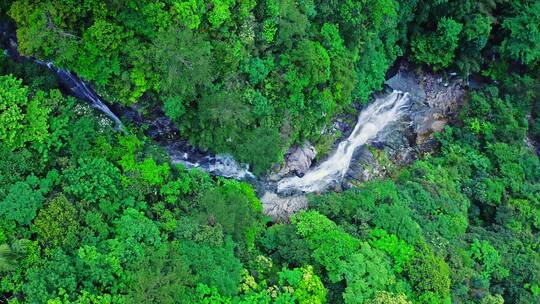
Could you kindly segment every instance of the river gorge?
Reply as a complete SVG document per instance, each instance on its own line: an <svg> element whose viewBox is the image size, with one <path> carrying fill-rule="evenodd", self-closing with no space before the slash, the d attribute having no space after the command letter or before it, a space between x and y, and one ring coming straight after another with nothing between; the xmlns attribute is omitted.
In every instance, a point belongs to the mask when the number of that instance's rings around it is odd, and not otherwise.
<svg viewBox="0 0 540 304"><path fill-rule="evenodd" d="M135 107L126 107L115 104L111 106L99 96L90 85L71 72L57 67L53 63L22 56L17 52L17 44L14 37L8 37L9 47L4 53L18 60L29 60L52 71L57 77L59 82L68 93L86 102L93 108L102 113L113 122L117 131L126 132L122 119L138 127L146 126L146 134L164 148L170 157L172 163L180 163L189 168L198 168L213 175L245 180L254 184L263 203L265 213L277 219L285 219L291 214L307 206L306 193L316 193L350 187L355 183L366 181L384 173L369 147L389 155L394 163L402 164L410 162L421 151L434 142L426 140L434 132L440 131L456 110L460 99L463 93L462 82L457 79L445 80L435 75L420 76L410 72L406 66L400 66L396 72L386 83L386 89L374 95L370 103L359 111L355 127L350 131L344 130L346 135L336 142L332 151L318 162L313 161L317 152L313 147L302 172L291 170L283 171L284 167L297 166L287 157L280 173L271 172L265 176L253 176L247 165L238 163L232 156L224 154L215 155L192 146L181 136L178 130L160 109L156 109L151 118L144 117Z"/></svg>

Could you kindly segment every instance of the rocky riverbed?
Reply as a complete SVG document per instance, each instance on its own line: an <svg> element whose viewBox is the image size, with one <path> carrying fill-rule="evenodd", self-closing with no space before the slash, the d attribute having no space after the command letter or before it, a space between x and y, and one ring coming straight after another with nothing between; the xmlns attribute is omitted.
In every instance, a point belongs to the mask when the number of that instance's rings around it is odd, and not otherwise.
<svg viewBox="0 0 540 304"><path fill-rule="evenodd" d="M410 106L407 113L388 126L367 144L356 149L350 166L341 183L336 184L332 190L339 191L370 180L387 177L397 167L410 164L422 154L435 152L438 146L433 134L443 130L445 125L455 119L466 91L464 82L457 77L451 76L447 79L435 74L412 72L407 64L402 64L394 75L386 81L387 91L395 90L407 92L410 98ZM304 194L281 195L276 193L276 182L290 175L302 176L311 168L318 165L315 159L317 152L311 143L307 142L300 146L292 147L285 157L285 164L281 169L259 180L259 191L265 213L277 220L287 220L290 215L308 206L308 200ZM354 126L345 125L341 119L336 124L344 134L343 139L348 137Z"/></svg>

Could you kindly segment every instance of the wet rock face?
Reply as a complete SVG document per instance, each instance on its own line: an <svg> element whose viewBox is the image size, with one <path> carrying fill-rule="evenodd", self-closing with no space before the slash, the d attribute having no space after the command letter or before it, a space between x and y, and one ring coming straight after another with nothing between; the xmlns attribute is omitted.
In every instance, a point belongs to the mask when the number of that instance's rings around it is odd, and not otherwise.
<svg viewBox="0 0 540 304"><path fill-rule="evenodd" d="M278 176L285 176L290 174L294 174L298 176L303 176L311 166L313 160L317 154L314 146L310 143L306 141L302 146L295 146L291 147L285 156L285 166L279 171Z"/></svg>
<svg viewBox="0 0 540 304"><path fill-rule="evenodd" d="M443 80L441 76L427 73L419 75L412 72L405 66L401 66L396 74L385 82L392 89L410 93L411 105L408 116L390 126L371 143L372 150L364 147L355 153L355 157L347 176L344 186L349 187L354 184L388 176L389 168L393 165L407 165L417 159L420 154L434 152L437 148L437 143L434 138L434 133L442 131L445 125L452 121L458 113L465 90L462 81L458 79ZM386 156L384 163L373 154L379 155L379 151Z"/></svg>
<svg viewBox="0 0 540 304"><path fill-rule="evenodd" d="M452 78L445 80L440 76L434 74L426 73L419 75L409 71L406 66L401 66L396 75L386 81L386 84L393 89L409 92L412 101L409 118L408 116L410 128L396 128L395 132L414 140L409 140L409 146L428 153L433 147L431 141L433 141L433 133L439 132L443 130L445 125L454 118L458 112L463 97L465 93L464 84L460 79ZM392 144L392 137L382 138Z"/></svg>
<svg viewBox="0 0 540 304"><path fill-rule="evenodd" d="M384 169L382 165L377 161L376 156L368 147L362 146L355 153L354 157L356 161L351 163L351 165L345 177L344 187L348 188L352 187L355 183L360 183L368 181L373 179L380 178L384 176Z"/></svg>
<svg viewBox="0 0 540 304"><path fill-rule="evenodd" d="M451 80L447 82L443 81L440 77L431 74L427 74L420 78L414 75L407 76L411 78L416 78L426 95L424 99L418 99L421 105L419 110L412 112L411 117L415 128L414 131L416 135L416 144L421 145L430 140L433 133L442 131L444 127L457 113L462 99L465 92L461 80Z"/></svg>

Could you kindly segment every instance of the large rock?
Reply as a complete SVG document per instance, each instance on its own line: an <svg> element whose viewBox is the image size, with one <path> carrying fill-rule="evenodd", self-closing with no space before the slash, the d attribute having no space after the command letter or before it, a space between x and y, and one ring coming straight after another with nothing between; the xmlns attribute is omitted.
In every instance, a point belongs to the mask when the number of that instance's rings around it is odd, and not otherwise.
<svg viewBox="0 0 540 304"><path fill-rule="evenodd" d="M422 78L416 77L426 93L425 99L420 100L424 106L417 112L412 112L411 116L416 135L416 144L421 145L430 140L433 133L442 131L447 123L454 118L458 111L463 96L465 92L462 82L458 79L448 81L444 81L439 77L432 74L425 74Z"/></svg>
<svg viewBox="0 0 540 304"><path fill-rule="evenodd" d="M266 191L261 198L261 201L263 205L263 210L264 214L271 216L274 220L281 221L287 221L290 216L294 213L300 210L307 208L308 202L307 198L303 195L287 196L280 196L274 192Z"/></svg>
<svg viewBox="0 0 540 304"><path fill-rule="evenodd" d="M355 161L351 162L351 165L345 177L344 186L345 188L349 188L356 184L365 182L373 179L382 177L384 174L384 169L383 167L376 158L376 156L371 149L370 150L367 146L363 146L358 148L354 155Z"/></svg>
<svg viewBox="0 0 540 304"><path fill-rule="evenodd" d="M316 150L314 146L310 143L306 141L302 146L294 145L296 146L291 147L285 156L285 163L284 167L280 170L278 174L280 177L292 174L303 176L311 166L313 160L316 156Z"/></svg>
<svg viewBox="0 0 540 304"><path fill-rule="evenodd" d="M433 152L437 147L437 143L434 139L434 133L442 131L445 125L454 119L458 111L465 91L462 81L458 79L452 79L445 81L438 75L427 73L418 75L412 72L405 66L401 66L397 73L385 82L392 89L409 93L411 99L409 113L400 120L387 127L371 144L374 149L363 147L356 152L355 156L344 182L345 188L355 184L383 177L388 175L392 166L409 164L416 160L420 154Z"/></svg>
<svg viewBox="0 0 540 304"><path fill-rule="evenodd" d="M414 140L410 142L410 147L415 147L417 150L426 151L428 147L433 147L433 133L442 131L445 125L454 118L458 111L465 91L463 83L460 79L451 77L449 80L445 80L439 75L428 73L419 75L409 71L406 66L402 66L394 76L385 82L392 89L409 92L412 101L411 105L410 114L408 118L410 124L408 128L396 129L394 133L402 134L406 137ZM392 143L392 137L382 139Z"/></svg>

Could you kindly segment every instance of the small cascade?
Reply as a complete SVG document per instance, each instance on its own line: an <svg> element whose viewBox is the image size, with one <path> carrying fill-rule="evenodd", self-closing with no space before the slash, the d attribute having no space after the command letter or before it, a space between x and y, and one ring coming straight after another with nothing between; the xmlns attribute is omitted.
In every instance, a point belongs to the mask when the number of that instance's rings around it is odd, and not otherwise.
<svg viewBox="0 0 540 304"><path fill-rule="evenodd" d="M108 117L114 122L117 130L122 130L123 126L121 121L91 88L82 80L71 72L54 66L51 62L45 62L35 59L34 62L38 64L46 67L56 74L61 84L70 91L72 95L83 100L87 101L90 106L105 114Z"/></svg>

